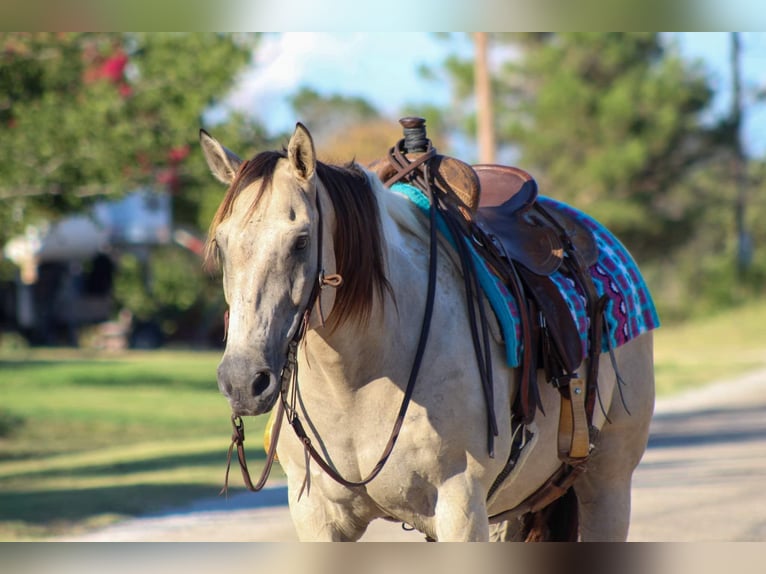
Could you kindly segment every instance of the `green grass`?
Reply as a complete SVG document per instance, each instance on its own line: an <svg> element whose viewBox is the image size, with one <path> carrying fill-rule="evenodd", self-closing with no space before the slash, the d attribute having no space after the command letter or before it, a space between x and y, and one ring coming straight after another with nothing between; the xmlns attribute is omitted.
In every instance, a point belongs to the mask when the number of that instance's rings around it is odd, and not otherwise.
<svg viewBox="0 0 766 574"><path fill-rule="evenodd" d="M228 404L218 391L214 374L221 352L132 352L116 355L49 349L0 353L0 540L39 539L62 533L75 533L130 517L172 508L202 497L215 496L222 486L226 450L231 432ZM655 349L658 392L659 396L766 366L766 301L712 317L680 325L664 327L656 332ZM265 417L246 420L248 456L253 476L259 472L264 456L261 443ZM238 469L232 469L232 486L241 484Z"/></svg>
<svg viewBox="0 0 766 574"><path fill-rule="evenodd" d="M746 372L766 367L766 301L761 301L737 309L682 324L659 328L655 336L655 366L657 390L659 397L718 380L727 379Z"/></svg>
<svg viewBox="0 0 766 574"><path fill-rule="evenodd" d="M10 421L0 439L0 540L35 539L65 532L79 531L128 517L173 507L201 497L216 495L222 486L226 451L231 433L228 404L218 391L214 375L220 352L167 352L97 355L75 351L37 350L23 353L0 355L0 419ZM247 420L248 456L253 474L259 471L264 455L260 444L266 417ZM232 485L240 483L237 470L233 468Z"/></svg>

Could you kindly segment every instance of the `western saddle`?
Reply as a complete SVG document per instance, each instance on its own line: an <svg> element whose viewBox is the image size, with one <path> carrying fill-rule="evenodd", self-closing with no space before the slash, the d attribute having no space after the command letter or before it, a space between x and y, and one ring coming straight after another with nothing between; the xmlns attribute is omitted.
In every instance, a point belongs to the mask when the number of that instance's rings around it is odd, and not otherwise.
<svg viewBox="0 0 766 574"><path fill-rule="evenodd" d="M544 369L547 379L561 394L558 451L566 472L526 503L532 508L542 508L564 492L582 470L597 437L592 422L597 386L605 297L599 297L587 269L597 261L598 249L592 233L581 223L563 212L545 207L537 201L538 185L530 174L520 168L491 164L469 165L455 158L438 155L426 136L424 119L408 117L401 120L405 136L389 152L388 156L369 166L387 186L400 182L408 183L422 190L445 220L461 252L459 236L467 237L492 270L514 294L520 311L523 342L520 388L511 410L516 424L528 425L542 406L536 385L538 369ZM491 430L494 423L491 370L486 360L488 343L478 287L469 258L460 253L468 297L477 301L481 316L472 322L471 329L486 399ZM557 271L567 274L585 295L589 318L588 349L583 349L575 322L563 297L550 276ZM490 496L510 473L522 447L516 447L490 492ZM586 374L582 377L576 372L586 354L589 360ZM489 451L493 456L493 440L488 436ZM472 315L474 304L468 304Z"/></svg>

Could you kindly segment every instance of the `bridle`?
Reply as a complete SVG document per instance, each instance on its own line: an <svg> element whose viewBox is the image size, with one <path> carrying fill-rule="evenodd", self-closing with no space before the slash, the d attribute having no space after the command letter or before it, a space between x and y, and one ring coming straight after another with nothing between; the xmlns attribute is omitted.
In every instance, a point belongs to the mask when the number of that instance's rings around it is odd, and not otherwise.
<svg viewBox="0 0 766 574"><path fill-rule="evenodd" d="M225 478L221 494L226 494L232 454L235 446L245 486L252 491L259 491L265 486L276 456L276 448L284 415L304 447L306 475L299 496L310 487L309 463L312 459L335 481L349 488L364 486L378 476L391 454L399 436L414 390L415 383L421 366L427 342L434 305L437 261L436 208L433 201L430 211L430 238L428 284L424 316L417 348L402 401L388 441L378 461L366 477L358 481L347 480L317 451L302 424L297 410L298 382L298 369L297 352L300 344L304 343L311 316L316 305L321 325L324 319L321 307L321 290L325 287L341 287L343 280L339 274L326 274L322 264L323 244L323 220L318 187L315 187L315 199L317 215L317 273L312 290L295 333L289 342L286 359L280 378L280 399L277 406L271 439L265 465L258 482L253 484L248 470L243 443L245 439L244 424L240 416L232 415L232 441L228 449ZM435 153L432 147L432 152L424 154L413 161L405 168L407 173L422 165L426 183L431 180L428 161Z"/></svg>

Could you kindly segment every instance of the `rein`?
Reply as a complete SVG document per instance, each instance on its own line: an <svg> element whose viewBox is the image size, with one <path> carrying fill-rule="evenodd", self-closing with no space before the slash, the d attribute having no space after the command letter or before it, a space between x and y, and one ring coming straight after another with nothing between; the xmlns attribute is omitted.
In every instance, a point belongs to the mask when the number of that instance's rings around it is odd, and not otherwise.
<svg viewBox="0 0 766 574"><path fill-rule="evenodd" d="M247 466L244 448L244 424L240 416L232 415L232 441L228 450L224 485L220 494L227 493L229 471L234 447L236 446L239 463L245 485L249 491L257 492L264 487L276 456L276 448L283 418L287 413L288 422L303 445L306 458L306 476L299 496L310 487L309 459L313 459L333 480L346 487L359 487L368 484L381 472L397 441L412 397L427 343L434 306L437 264L436 202L432 202L429 214L430 224L429 269L426 302L419 340L404 395L388 441L378 461L368 475L360 481L349 480L342 476L314 447L300 420L296 406L298 391L298 373L297 350L300 344L305 342L310 316L317 304L322 326L324 319L321 308L321 289L326 286L339 287L344 279L338 274L326 275L322 265L322 250L323 222L318 190L317 189L316 204L318 219L317 261L318 265L317 280L314 285L301 321L288 346L286 362L281 374L280 400L275 418L271 441L264 469L257 483L253 484ZM408 173L423 163L425 180L430 181L429 165L425 161L435 154L433 147L428 154L424 154L409 166Z"/></svg>

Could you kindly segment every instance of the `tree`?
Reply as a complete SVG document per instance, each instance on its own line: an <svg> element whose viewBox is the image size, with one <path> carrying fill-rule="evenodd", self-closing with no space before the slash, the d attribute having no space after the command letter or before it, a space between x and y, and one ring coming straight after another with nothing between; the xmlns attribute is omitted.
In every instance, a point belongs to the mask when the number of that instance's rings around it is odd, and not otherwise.
<svg viewBox="0 0 766 574"><path fill-rule="evenodd" d="M730 64L732 79L732 99L729 123L730 129L732 156L732 173L737 189L735 205L735 220L737 239L737 264L739 275L744 276L751 262L752 257L751 248L751 238L746 228L747 180L747 160L742 141L742 127L743 101L741 75L741 43L740 34L736 32L729 33L731 49Z"/></svg>
<svg viewBox="0 0 766 574"><path fill-rule="evenodd" d="M304 86L289 98L292 107L296 115L310 130L315 141L320 159L333 163L343 163L353 160L365 165L383 157L391 146L402 137L401 127L395 119L385 117L372 103L361 97L333 94L323 95L311 88Z"/></svg>
<svg viewBox="0 0 766 574"><path fill-rule="evenodd" d="M174 215L178 221L200 224L199 206L210 185L199 162L188 160L192 149L196 149L197 129L203 122L203 113L226 95L240 70L249 63L255 41L254 37L210 34L156 34L0 33L0 198L0 242L21 229L29 220L80 210L98 196L118 195L142 185L160 186L176 194Z"/></svg>
<svg viewBox="0 0 766 574"><path fill-rule="evenodd" d="M313 136L320 141L327 136L338 132L357 123L379 119L381 115L375 107L363 98L336 94L324 95L309 87L303 86L288 99L297 116L311 131Z"/></svg>
<svg viewBox="0 0 766 574"><path fill-rule="evenodd" d="M206 124L206 112L222 101L245 66L250 62L258 36L221 34L67 33L0 33L0 245L38 219L52 220L73 212L83 212L95 199L116 198L143 185L172 193L174 224L205 230L223 193L198 154L198 129ZM133 253L122 256L118 270L116 298L140 319L159 314L170 332L177 318L194 307L219 308L221 300L205 292L209 282L198 259L178 248L158 247L148 259ZM239 150L260 149L268 139L263 128L252 118L229 113L214 130Z"/></svg>
<svg viewBox="0 0 766 574"><path fill-rule="evenodd" d="M658 258L686 240L700 217L700 204L684 184L692 170L704 164L718 149L720 130L704 126L700 118L710 103L713 93L703 70L686 63L654 33L565 33L557 34L515 34L491 35L496 49L502 48L507 56L505 64L494 72L494 96L498 144L515 148L518 165L532 172L541 184L542 192L584 209L612 228L642 258ZM469 96L474 68L469 61L452 58L446 62L456 89Z"/></svg>
<svg viewBox="0 0 766 574"><path fill-rule="evenodd" d="M493 65L490 70L499 161L518 165L532 172L540 184L542 193L569 202L601 220L627 244L640 263L664 317L684 317L738 303L762 292L766 281L766 257L756 247L765 240L758 222L763 218L764 204L757 192L763 185L765 171L762 163L743 164L739 130L740 123L736 79L731 114L715 119L710 106L714 92L704 63L683 60L672 36L649 33L597 33L525 34L488 34ZM453 43L453 53L446 58L443 67L426 70L428 76L449 83L454 99L449 109L433 111L452 133L452 140L474 141L477 127L474 88L476 67L472 51L466 49L466 36L446 35ZM736 274L736 261L751 262L745 273ZM737 46L732 46L732 67L736 68ZM469 147L462 156L473 160Z"/></svg>

